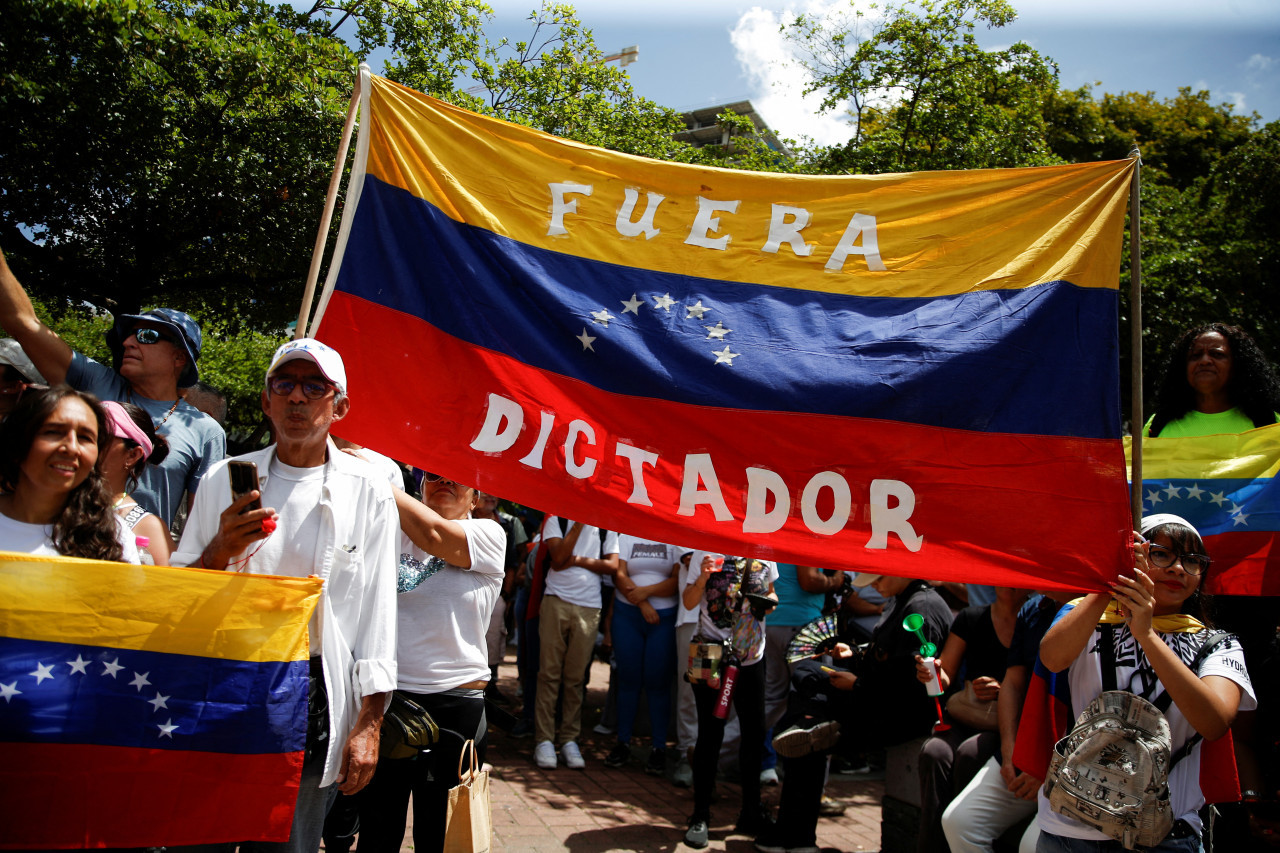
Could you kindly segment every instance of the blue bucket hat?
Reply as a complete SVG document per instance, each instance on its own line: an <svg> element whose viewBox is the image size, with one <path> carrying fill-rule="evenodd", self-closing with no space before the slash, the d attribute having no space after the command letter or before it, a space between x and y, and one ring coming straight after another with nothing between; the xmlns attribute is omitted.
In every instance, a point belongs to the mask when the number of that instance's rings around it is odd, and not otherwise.
<svg viewBox="0 0 1280 853"><path fill-rule="evenodd" d="M188 362L177 384L181 388L191 387L198 381L197 363L202 347L202 335L198 324L186 313L174 309L159 308L137 315L121 315L116 317L113 327L106 333L106 341L113 357L113 367L118 371L121 365L123 350L123 342L131 333L135 324L141 321L154 322L170 330L184 350L188 358Z"/></svg>

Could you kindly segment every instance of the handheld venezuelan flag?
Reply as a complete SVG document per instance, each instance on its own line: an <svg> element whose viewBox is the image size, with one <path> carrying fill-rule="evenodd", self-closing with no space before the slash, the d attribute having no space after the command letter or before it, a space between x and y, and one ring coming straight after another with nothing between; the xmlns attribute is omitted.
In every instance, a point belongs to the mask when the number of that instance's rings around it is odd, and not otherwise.
<svg viewBox="0 0 1280 853"><path fill-rule="evenodd" d="M305 746L308 673L307 622L320 594L320 581L0 553L0 791L0 848L38 849L165 846L248 840L284 841L289 835Z"/></svg>
<svg viewBox="0 0 1280 853"><path fill-rule="evenodd" d="M1280 467L1280 425L1270 425L1242 433L1180 438L1144 438L1143 443L1143 514L1167 512L1182 516L1200 532L1213 563L1206 584L1210 593L1241 595L1280 595L1280 486L1275 479ZM1125 438L1126 459L1131 456L1131 439Z"/></svg>
<svg viewBox="0 0 1280 853"><path fill-rule="evenodd" d="M359 444L527 505L610 529L727 552L840 569L1026 587L1099 588L1125 560L1128 519L1118 408L1117 284L1123 223L1133 161L1029 169L839 177L758 174L653 161L590 147L459 109L376 77L364 79L362 127L337 251L320 309L316 335L344 354L355 406L336 429Z"/></svg>

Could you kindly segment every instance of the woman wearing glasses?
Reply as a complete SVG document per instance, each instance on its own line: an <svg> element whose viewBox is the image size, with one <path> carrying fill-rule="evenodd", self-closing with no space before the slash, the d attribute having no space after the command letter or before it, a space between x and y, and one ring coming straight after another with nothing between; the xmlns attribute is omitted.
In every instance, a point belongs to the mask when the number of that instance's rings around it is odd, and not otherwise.
<svg viewBox="0 0 1280 853"><path fill-rule="evenodd" d="M111 441L106 415L97 400L64 384L46 390L29 391L0 427L0 486L6 494L0 495L0 550L51 556L60 555L92 559L138 563L135 545L113 510L110 490L96 463Z"/></svg>
<svg viewBox="0 0 1280 853"><path fill-rule="evenodd" d="M478 760L483 763L487 738L484 692L490 677L486 638L490 618L504 578L506 535L498 521L470 517L478 501L478 490L435 474L424 474L421 502L399 489L395 493L403 533L398 578L397 691L426 709L440 729L440 741L429 750L404 758L387 757L385 749L371 784L358 795L360 816L360 853L395 853L401 849L411 793L414 811L414 849L423 853L443 850L448 790L458 784L459 757L465 742L474 739Z"/></svg>
<svg viewBox="0 0 1280 853"><path fill-rule="evenodd" d="M1250 710L1257 704L1238 641L1230 635L1201 656L1200 651L1209 639L1207 596L1201 591L1211 563L1199 533L1178 515L1162 514L1144 517L1141 535L1135 537L1133 569L1112 582L1112 594L1095 593L1066 606L1041 643L1040 659L1053 672L1068 670L1073 720L1103 691L1104 643L1113 642L1115 685L1154 702L1165 692L1172 701L1165 715L1171 729L1171 755L1178 755L1189 742L1192 748L1169 771L1168 786L1175 823L1169 835L1150 850L1159 851L1199 851L1202 827L1198 812L1206 801L1200 786L1201 751L1204 740L1214 740L1226 734L1238 710ZM1072 818L1052 811L1043 786L1038 799L1039 853L1124 850L1120 842Z"/></svg>

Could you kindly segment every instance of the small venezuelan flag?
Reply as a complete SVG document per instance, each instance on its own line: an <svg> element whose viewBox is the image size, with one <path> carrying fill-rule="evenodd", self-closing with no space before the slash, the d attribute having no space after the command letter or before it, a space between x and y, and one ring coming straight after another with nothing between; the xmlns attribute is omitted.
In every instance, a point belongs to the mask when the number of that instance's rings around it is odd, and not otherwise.
<svg viewBox="0 0 1280 853"><path fill-rule="evenodd" d="M320 593L321 581L0 553L0 791L0 848L80 848L164 846L243 840L283 841L288 837L299 781L306 730L308 646L307 625Z"/></svg>
<svg viewBox="0 0 1280 853"><path fill-rule="evenodd" d="M355 442L515 501L606 528L731 553L893 575L1027 587L1100 588L1125 560L1128 517L1120 436L1117 326L1120 249L1134 160L1028 169L836 177L763 174L654 161L603 150L470 113L373 76L363 83L361 132L340 236L315 335L343 353L356 405L336 429Z"/></svg>
<svg viewBox="0 0 1280 853"><path fill-rule="evenodd" d="M1184 517L1201 533L1213 562L1206 589L1211 593L1242 595L1280 595L1280 486L1275 479L1280 467L1280 423L1240 433L1184 438L1144 438L1143 443L1143 514L1167 512ZM1131 440L1125 439L1126 456L1131 455Z"/></svg>

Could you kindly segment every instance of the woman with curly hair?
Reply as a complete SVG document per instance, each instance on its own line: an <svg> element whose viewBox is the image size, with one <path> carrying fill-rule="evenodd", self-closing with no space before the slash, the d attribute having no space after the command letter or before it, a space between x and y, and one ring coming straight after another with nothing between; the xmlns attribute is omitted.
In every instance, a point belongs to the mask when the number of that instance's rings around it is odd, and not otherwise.
<svg viewBox="0 0 1280 853"><path fill-rule="evenodd" d="M96 398L63 385L27 394L0 427L0 487L6 492L0 496L0 549L17 552L138 563L135 544L114 512L109 488L96 463L111 439L106 416Z"/></svg>
<svg viewBox="0 0 1280 853"><path fill-rule="evenodd" d="M1250 336L1239 327L1220 323L1208 323L1186 331L1171 349L1156 396L1155 412L1146 425L1144 435L1151 437L1184 437L1237 433L1278 422L1276 413L1280 408L1280 382L1273 367Z"/></svg>

